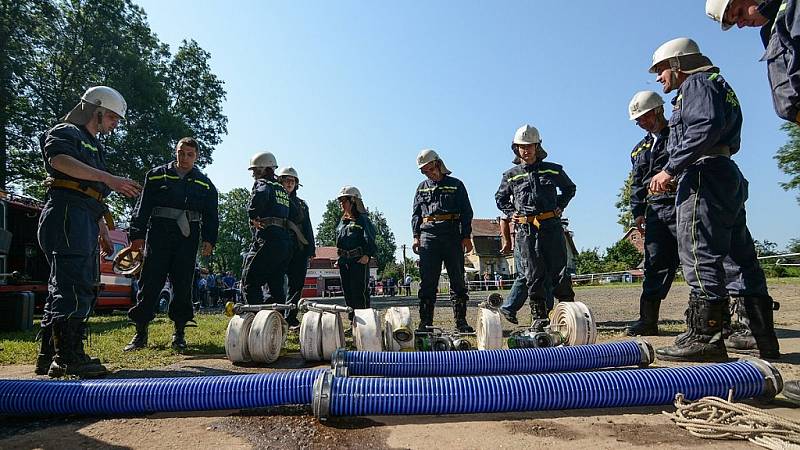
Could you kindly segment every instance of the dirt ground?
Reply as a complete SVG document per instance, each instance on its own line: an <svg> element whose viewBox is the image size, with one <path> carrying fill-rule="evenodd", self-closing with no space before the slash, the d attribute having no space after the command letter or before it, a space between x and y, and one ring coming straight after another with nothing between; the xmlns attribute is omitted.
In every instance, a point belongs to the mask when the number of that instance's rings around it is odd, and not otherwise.
<svg viewBox="0 0 800 450"><path fill-rule="evenodd" d="M521 448L525 447L617 449L653 446L670 449L689 448L727 449L746 448L752 445L739 441L714 441L695 438L673 424L661 411L673 411L672 406L656 407L470 415L354 418L340 419L326 425L320 425L306 407L293 406L241 411L222 411L180 414L155 414L147 416L122 418L54 418L40 419L5 417L0 422L0 448L26 449L187 448L269 449L320 448L328 449L383 448ZM600 341L624 340L620 330L637 316L639 286L581 289L577 290L577 300L587 303L593 311L601 331ZM771 295L782 304L775 316L784 358L775 364L785 379L800 379L800 283L775 282L770 285ZM299 355L288 355L269 368L245 368L233 366L221 354L187 358L170 366L141 371L118 370L114 377L185 376L258 372L306 367ZM662 306L662 329L668 329L666 335L648 339L654 347L670 344L679 331L688 291L684 285L676 285ZM778 415L800 421L800 411L780 396L768 405L752 403ZM33 378L31 366L0 366L0 378ZM452 320L452 313L444 302L436 311L436 322L445 323ZM413 304L412 300L391 302L378 299L373 305L380 308L399 303ZM530 319L526 306L520 313L521 324ZM471 307L472 321L476 312ZM656 366L669 365L657 361Z"/></svg>

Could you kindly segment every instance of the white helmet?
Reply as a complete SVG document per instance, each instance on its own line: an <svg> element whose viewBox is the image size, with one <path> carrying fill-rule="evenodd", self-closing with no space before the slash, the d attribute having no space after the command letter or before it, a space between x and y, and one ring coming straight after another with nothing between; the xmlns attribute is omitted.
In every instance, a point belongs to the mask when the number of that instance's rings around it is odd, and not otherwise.
<svg viewBox="0 0 800 450"><path fill-rule="evenodd" d="M127 107L127 103L121 94L113 88L106 86L96 86L88 89L81 98L81 100L91 104L105 108L117 114L122 118L125 118Z"/></svg>
<svg viewBox="0 0 800 450"><path fill-rule="evenodd" d="M660 63L677 57L692 55L702 55L698 45L694 40L687 38L676 38L663 44L655 50L652 59L652 64L649 70L650 73L656 73L656 66Z"/></svg>
<svg viewBox="0 0 800 450"><path fill-rule="evenodd" d="M443 161L435 151L431 149L423 149L417 156L417 163L418 169L422 169L425 165L431 162L439 160L440 164L441 170L444 175L448 175L452 173L445 165Z"/></svg>
<svg viewBox="0 0 800 450"><path fill-rule="evenodd" d="M639 91L634 95L629 104L629 116L630 120L635 120L649 111L654 109L664 104L664 102L661 96L655 92L651 91Z"/></svg>
<svg viewBox="0 0 800 450"><path fill-rule="evenodd" d="M347 185L341 188L336 198L349 197L354 198L354 202L356 206L357 211L363 214L367 212L364 206L362 197L359 189L353 186Z"/></svg>
<svg viewBox="0 0 800 450"><path fill-rule="evenodd" d="M724 15L732 0L707 0L705 9L708 17L715 21L720 22L722 31L726 31L731 28L733 24L729 24L724 21Z"/></svg>
<svg viewBox="0 0 800 450"><path fill-rule="evenodd" d="M533 144L537 144L541 143L541 140L539 132L535 127L526 124L517 129L514 136L513 144L524 145Z"/></svg>
<svg viewBox="0 0 800 450"><path fill-rule="evenodd" d="M286 167L282 167L276 172L276 176L280 177L283 176L289 176L293 177L299 181L299 177L297 171L292 167L288 166Z"/></svg>
<svg viewBox="0 0 800 450"><path fill-rule="evenodd" d="M275 156L269 152L262 152L256 154L251 157L250 161L250 165L249 169L260 168L270 168L275 169L278 167Z"/></svg>

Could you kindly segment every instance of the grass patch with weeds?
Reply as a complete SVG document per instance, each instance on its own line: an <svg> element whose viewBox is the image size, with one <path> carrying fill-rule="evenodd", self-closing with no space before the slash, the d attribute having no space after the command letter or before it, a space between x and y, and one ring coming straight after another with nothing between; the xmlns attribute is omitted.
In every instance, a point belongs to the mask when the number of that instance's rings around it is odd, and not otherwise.
<svg viewBox="0 0 800 450"><path fill-rule="evenodd" d="M150 324L148 348L133 352L123 352L122 348L129 342L135 332L124 313L114 315L92 317L89 322L91 333L90 340L84 344L88 354L98 357L111 368L122 367L138 369L167 365L175 362L186 356L196 355L225 354L224 343L225 332L229 319L221 314L199 314L195 318L199 327L186 329L186 336L188 347L182 354L175 351L170 347L174 324L166 316L159 316ZM21 364L33 364L40 344L34 340L39 329L37 321L33 330L17 332L8 332L0 333L0 365ZM290 335L288 344L290 350L300 350L297 336Z"/></svg>

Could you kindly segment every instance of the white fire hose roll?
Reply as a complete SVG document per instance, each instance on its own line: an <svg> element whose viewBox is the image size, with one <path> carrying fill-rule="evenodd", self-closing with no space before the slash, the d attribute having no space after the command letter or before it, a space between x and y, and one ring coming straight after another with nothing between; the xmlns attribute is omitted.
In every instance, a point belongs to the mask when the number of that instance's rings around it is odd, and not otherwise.
<svg viewBox="0 0 800 450"><path fill-rule="evenodd" d="M248 347L252 361L262 363L271 363L275 361L279 358L284 347L288 330L288 326L281 313L275 310L264 310L258 312L252 322L248 337Z"/></svg>
<svg viewBox="0 0 800 450"><path fill-rule="evenodd" d="M501 317L498 311L490 308L479 308L477 320L477 345L479 350L484 350L499 349L503 348L503 333Z"/></svg>
<svg viewBox="0 0 800 450"><path fill-rule="evenodd" d="M384 316L383 343L386 351L414 351L414 334L410 310L408 307L389 307ZM401 336L404 340L398 340L397 336Z"/></svg>
<svg viewBox="0 0 800 450"><path fill-rule="evenodd" d="M588 306L581 302L559 302L553 311L551 321L550 330L560 332L564 338L564 345L573 346L578 345L595 344L597 337L597 330L595 321L592 313Z"/></svg>
<svg viewBox="0 0 800 450"><path fill-rule="evenodd" d="M344 329L342 319L340 313L323 312L321 316L321 334L319 337L321 341L322 357L323 360L330 360L332 355L337 349L345 347Z"/></svg>
<svg viewBox="0 0 800 450"><path fill-rule="evenodd" d="M383 351L382 344L382 340L380 323L377 311L370 309L358 309L354 311L354 324L353 331L354 343L359 351L374 351L378 352Z"/></svg>
<svg viewBox="0 0 800 450"><path fill-rule="evenodd" d="M322 360L322 342L321 338L322 330L322 313L310 310L305 312L302 318L299 337L300 341L300 352L305 361L318 361Z"/></svg>
<svg viewBox="0 0 800 450"><path fill-rule="evenodd" d="M234 363L241 363L251 361L251 356L248 347L248 341L249 333L255 314L249 313L242 315L234 315L230 320L226 330L225 339L225 349L227 358Z"/></svg>

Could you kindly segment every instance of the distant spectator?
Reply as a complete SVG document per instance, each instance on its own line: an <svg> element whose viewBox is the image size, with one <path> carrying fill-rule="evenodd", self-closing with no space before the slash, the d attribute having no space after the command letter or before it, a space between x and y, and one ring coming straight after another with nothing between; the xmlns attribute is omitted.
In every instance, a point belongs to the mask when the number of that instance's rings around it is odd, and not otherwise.
<svg viewBox="0 0 800 450"><path fill-rule="evenodd" d="M410 275L406 275L405 279L404 280L404 285L406 292L406 296L410 296L411 294L411 287L412 279Z"/></svg>

